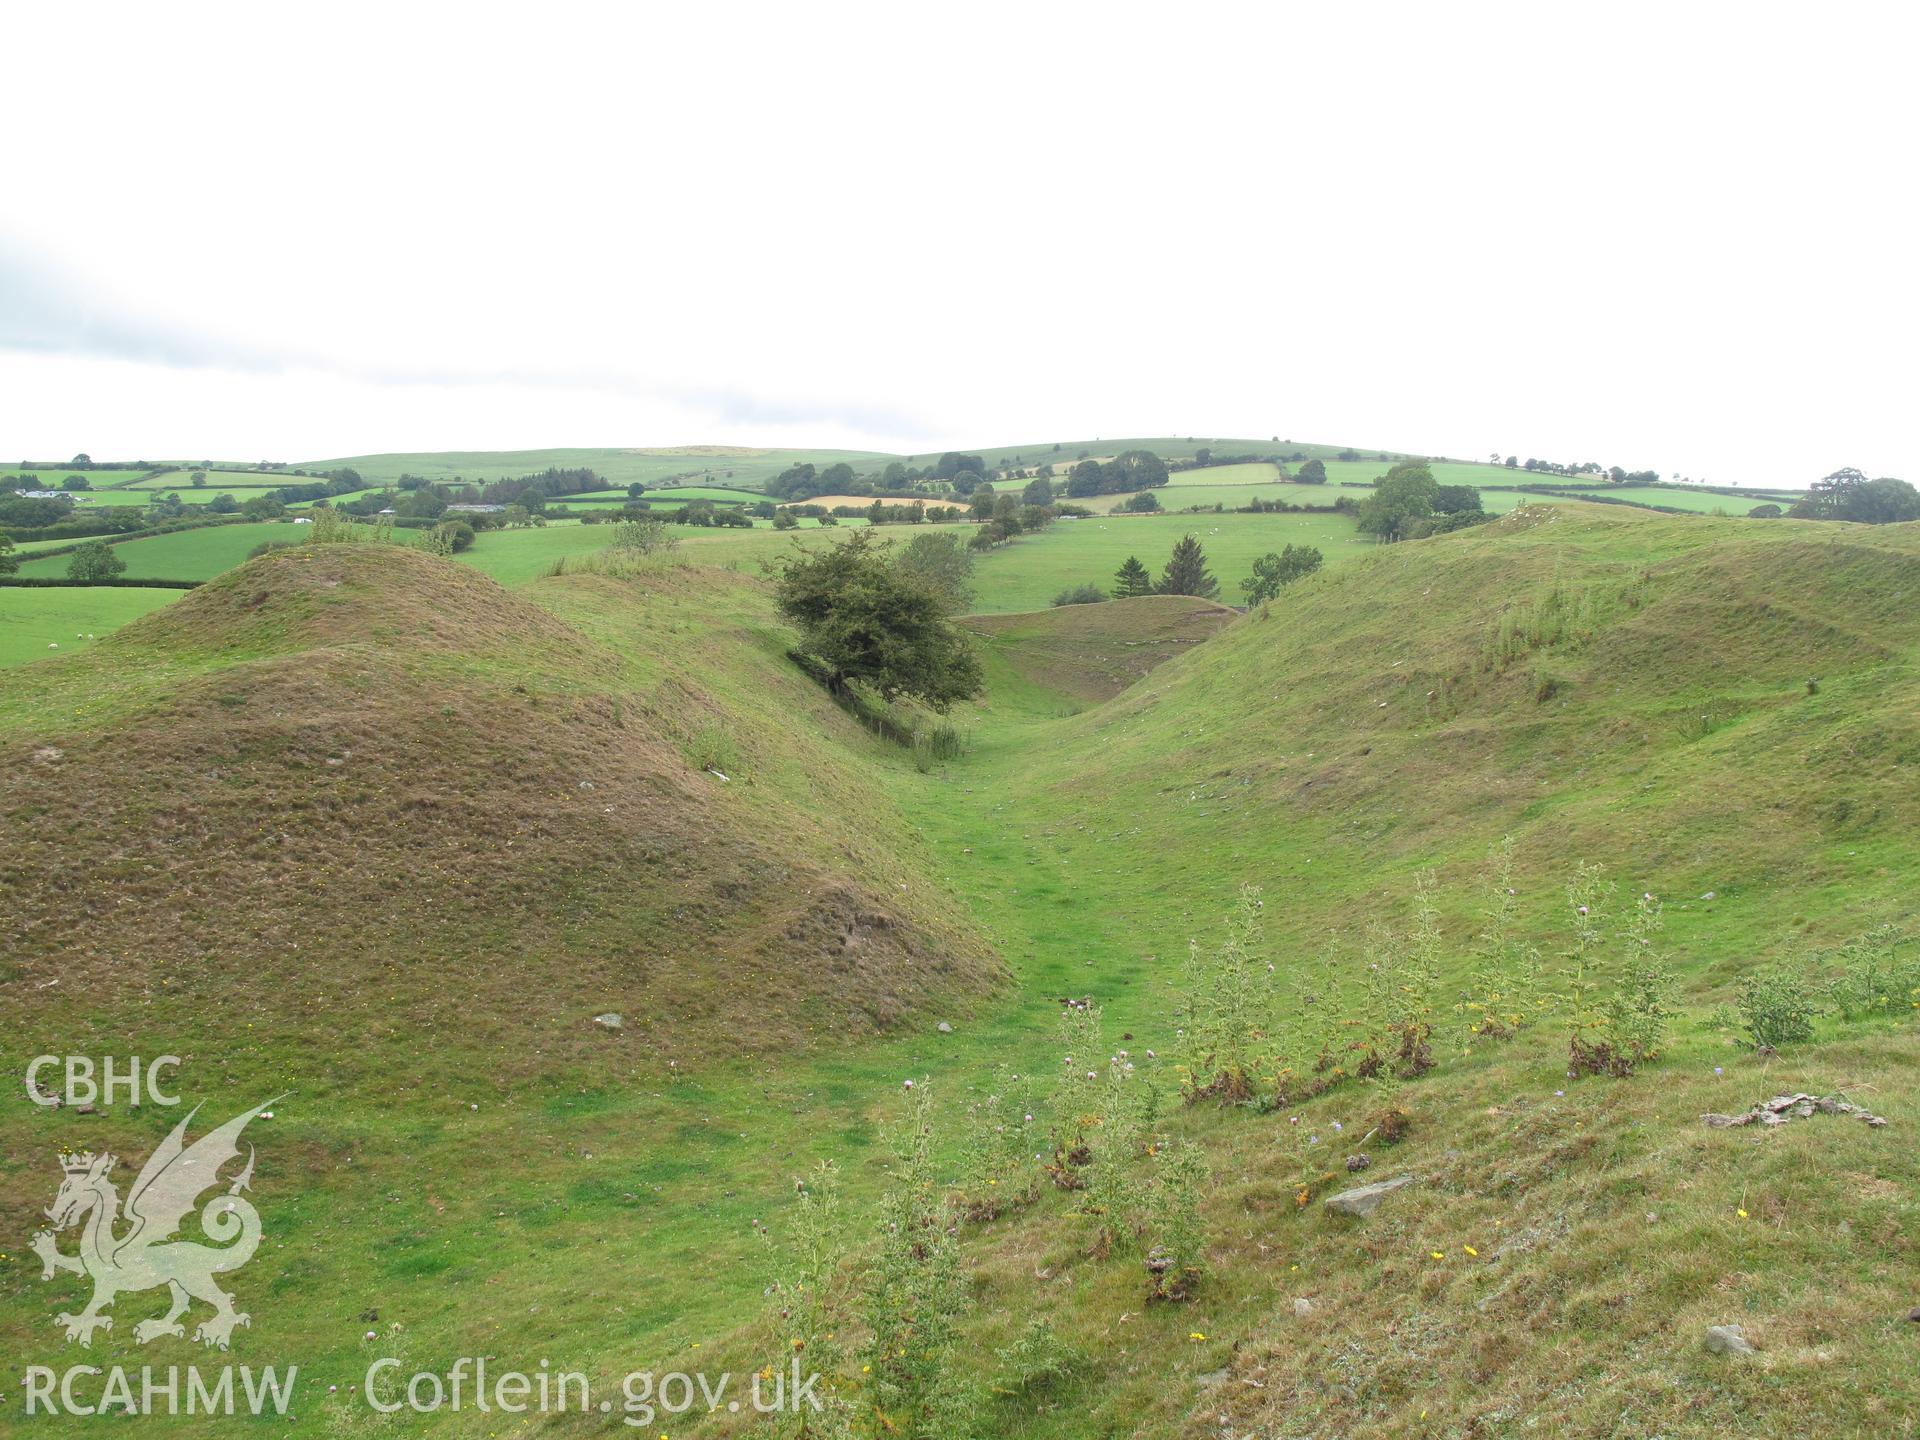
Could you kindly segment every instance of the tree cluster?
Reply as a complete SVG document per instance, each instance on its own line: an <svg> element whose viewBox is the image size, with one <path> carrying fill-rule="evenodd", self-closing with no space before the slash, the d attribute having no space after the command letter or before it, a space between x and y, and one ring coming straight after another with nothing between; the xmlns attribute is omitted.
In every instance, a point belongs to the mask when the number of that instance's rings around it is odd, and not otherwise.
<svg viewBox="0 0 1920 1440"><path fill-rule="evenodd" d="M1861 471L1847 466L1815 482L1803 499L1795 503L1787 513L1794 518L1831 520L1871 524L1901 523L1920 519L1920 494L1910 482L1890 477L1869 480Z"/></svg>
<svg viewBox="0 0 1920 1440"><path fill-rule="evenodd" d="M1486 518L1478 488L1470 486L1441 486L1435 481L1426 462L1405 461L1393 466L1357 508L1358 529L1386 541L1417 538L1477 523Z"/></svg>
<svg viewBox="0 0 1920 1440"><path fill-rule="evenodd" d="M1288 543L1280 553L1270 552L1254 560L1251 576L1240 583L1248 605L1262 604L1273 599L1283 587L1320 569L1325 559L1317 547Z"/></svg>
<svg viewBox="0 0 1920 1440"><path fill-rule="evenodd" d="M1113 592L1114 598L1132 598L1151 594L1184 595L1213 598L1218 594L1218 582L1208 569L1203 547L1194 535L1188 533L1176 543L1158 582L1152 580L1146 567L1134 556L1129 556L1117 572Z"/></svg>
<svg viewBox="0 0 1920 1440"><path fill-rule="evenodd" d="M1089 459L1080 461L1069 471L1066 492L1068 498L1079 499L1099 495L1123 493L1162 486L1168 483L1169 471L1167 463L1151 451L1130 449L1105 462Z"/></svg>

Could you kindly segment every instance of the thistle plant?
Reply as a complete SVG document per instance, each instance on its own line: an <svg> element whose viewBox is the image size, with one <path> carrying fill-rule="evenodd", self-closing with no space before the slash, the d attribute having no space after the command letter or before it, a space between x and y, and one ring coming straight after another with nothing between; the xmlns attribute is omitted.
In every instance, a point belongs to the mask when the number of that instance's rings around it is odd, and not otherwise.
<svg viewBox="0 0 1920 1440"><path fill-rule="evenodd" d="M951 1201L962 1218L978 1222L995 1217L1005 1209L1032 1200L1035 1190L1034 1156L1039 1125L1035 1118L1032 1079L1003 1065L997 1068L986 1092L969 1105Z"/></svg>
<svg viewBox="0 0 1920 1440"><path fill-rule="evenodd" d="M1326 1134L1300 1114L1288 1116L1285 1145L1290 1151L1290 1172L1296 1208L1304 1208L1318 1189L1335 1173L1332 1168L1336 1130Z"/></svg>
<svg viewBox="0 0 1920 1440"><path fill-rule="evenodd" d="M1012 1343L993 1352L1001 1367L998 1389L1011 1394L1030 1394L1050 1389L1086 1364L1087 1357L1070 1345L1048 1321L1037 1316L1030 1319Z"/></svg>
<svg viewBox="0 0 1920 1440"><path fill-rule="evenodd" d="M1564 956L1561 978L1573 1034L1577 1041L1604 1023L1600 995L1604 978L1605 934L1601 912L1614 890L1613 882L1605 881L1603 867L1582 861L1565 888L1570 945Z"/></svg>
<svg viewBox="0 0 1920 1440"><path fill-rule="evenodd" d="M1099 1115L1090 1137L1091 1161L1087 1176L1086 1209L1097 1218L1103 1248L1124 1251L1133 1245L1142 1221L1138 1163L1146 1148L1157 1102L1151 1084L1137 1075L1132 1061L1123 1053L1109 1058L1105 1067Z"/></svg>
<svg viewBox="0 0 1920 1440"><path fill-rule="evenodd" d="M1099 1058L1103 1053L1100 1009L1089 1001L1067 1005L1061 1013L1059 1038L1062 1051L1061 1067L1048 1103L1052 1122L1053 1162L1046 1167L1058 1186L1076 1190L1085 1182L1074 1172L1092 1159L1087 1133L1099 1123L1101 1104Z"/></svg>
<svg viewBox="0 0 1920 1440"><path fill-rule="evenodd" d="M1276 1037L1274 1063L1277 1070L1275 1104L1280 1106L1325 1088L1341 1070L1339 1059L1351 1024L1341 1007L1343 961L1336 941L1330 939L1313 961L1301 963L1292 970L1285 1014Z"/></svg>
<svg viewBox="0 0 1920 1440"><path fill-rule="evenodd" d="M1203 1151L1189 1140L1157 1148L1155 1177L1150 1208L1150 1246L1145 1260L1150 1279L1149 1300L1184 1301L1192 1299L1205 1272L1204 1234L1199 1215L1199 1201L1210 1175Z"/></svg>
<svg viewBox="0 0 1920 1440"><path fill-rule="evenodd" d="M1434 871L1427 869L1415 874L1413 895L1413 921L1408 933L1401 978L1402 1006L1401 1025L1430 1023L1444 948L1435 900L1437 881Z"/></svg>
<svg viewBox="0 0 1920 1440"><path fill-rule="evenodd" d="M958 1433L970 1401L953 1358L959 1319L969 1304L954 1231L946 1221L932 1156L934 1130L929 1096L924 1086L917 1091L913 1110L894 1143L893 1186L881 1200L879 1248L865 1281L865 1317L871 1333L867 1357L865 1405L876 1431L922 1440Z"/></svg>
<svg viewBox="0 0 1920 1440"><path fill-rule="evenodd" d="M1468 1036L1488 1039L1504 1037L1527 1025L1546 1002L1540 991L1538 950L1517 938L1518 895L1513 876L1514 841L1510 834L1490 847L1481 883L1483 896L1481 927L1474 946L1475 962L1456 1012L1462 1017Z"/></svg>
<svg viewBox="0 0 1920 1440"><path fill-rule="evenodd" d="M1624 950L1619 976L1606 1000L1606 1037L1613 1050L1634 1065L1656 1058L1670 1025L1673 1012L1674 978L1654 942L1663 924L1661 905L1650 892L1642 894L1619 937Z"/></svg>
<svg viewBox="0 0 1920 1440"><path fill-rule="evenodd" d="M1227 921L1226 932L1218 947L1209 950L1191 941L1185 975L1181 1055L1187 1072L1186 1091L1189 1102L1211 1095L1235 1104L1252 1098L1267 1036L1266 974L1255 957L1261 939L1263 903L1259 887L1243 886Z"/></svg>
<svg viewBox="0 0 1920 1440"><path fill-rule="evenodd" d="M1911 935L1895 924L1885 924L1847 941L1832 954L1839 973L1824 986L1823 1002L1833 1015L1846 1020L1889 1015L1913 1015L1920 1010L1920 953L1913 948Z"/></svg>
<svg viewBox="0 0 1920 1440"><path fill-rule="evenodd" d="M1400 935L1381 922L1370 927L1362 957L1365 1031L1364 1052L1353 1072L1362 1079L1373 1079L1386 1070L1408 1080L1432 1069L1431 1032L1431 1001L1439 944L1437 923L1431 910L1430 891L1417 890L1415 926L1409 937Z"/></svg>

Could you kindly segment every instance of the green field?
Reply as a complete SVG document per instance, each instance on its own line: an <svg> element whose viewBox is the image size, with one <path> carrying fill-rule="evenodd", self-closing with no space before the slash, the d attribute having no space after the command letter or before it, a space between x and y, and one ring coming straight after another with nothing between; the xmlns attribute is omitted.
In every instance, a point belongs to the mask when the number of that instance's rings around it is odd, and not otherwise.
<svg viewBox="0 0 1920 1440"><path fill-rule="evenodd" d="M1706 514L1722 514L1732 517L1744 517L1751 508L1762 503L1776 503L1787 509L1792 500L1782 501L1771 495L1736 496L1666 487L1618 486L1590 491L1571 491L1564 492L1581 499L1590 495Z"/></svg>
<svg viewBox="0 0 1920 1440"><path fill-rule="evenodd" d="M148 589L129 587L43 588L0 586L0 668L20 665L54 655L84 649L120 626L180 597L185 592L173 589Z"/></svg>
<svg viewBox="0 0 1920 1440"><path fill-rule="evenodd" d="M681 504L698 500L706 500L721 504L750 503L767 498L761 493L716 487L673 487L647 491L639 497L629 497L625 491L597 491L580 494L552 497L547 502L549 507L567 505L621 506L630 503Z"/></svg>
<svg viewBox="0 0 1920 1440"><path fill-rule="evenodd" d="M1297 505L1329 505L1338 499L1341 492L1322 493L1315 487L1273 482L1264 484L1214 485L1201 484L1160 487L1151 491L1163 510L1175 511L1194 506L1211 507L1217 504L1229 509L1245 507L1257 497L1264 502L1282 501ZM1126 494L1093 497L1063 503L1083 505L1104 514L1120 510L1130 497Z"/></svg>
<svg viewBox="0 0 1920 1440"><path fill-rule="evenodd" d="M1157 574L1175 540L1190 530L1201 538L1226 602L1238 602L1238 587L1255 558L1290 543L1319 545L1331 565L1372 547L1345 516L1287 514L1109 517L1062 522L978 558L976 565L977 608L984 614L1044 609L1060 590L1085 581L1107 587L1123 559L1134 553ZM252 549L266 541L299 541L307 528L289 521L227 525L121 542L113 550L128 564L127 577L206 580L241 562ZM509 586L522 585L548 572L560 558L590 554L612 543L610 530L563 521L536 528L484 531L458 560ZM795 543L818 543L838 533L804 520L797 532L779 532L762 522L750 530L674 527L688 560L757 572L760 563ZM64 576L68 555L23 560L22 576ZM903 543L924 528L949 529L970 538L974 527L965 523L949 527L887 527L887 538ZM402 530L395 533L405 543L420 532ZM838 529L856 528L856 521L842 521Z"/></svg>
<svg viewBox="0 0 1920 1440"><path fill-rule="evenodd" d="M398 493L384 486L368 487L328 497L329 504L344 504L374 495L385 495Z"/></svg>
<svg viewBox="0 0 1920 1440"><path fill-rule="evenodd" d="M561 449L506 452L433 452L370 455L299 461L298 468L314 472L349 466L371 482L393 482L406 473L446 482L457 477L469 481L513 478L551 468L591 468L618 487L637 481L654 484L676 476L698 476L706 482L755 489L792 464L807 462L822 467L845 461L860 473L880 470L891 460L923 467L938 459L938 453L906 454L837 450L690 447L683 449ZM1220 454L1285 452L1331 457L1345 447L1289 441L1196 437L1148 437L1144 438L1048 442L1025 446L958 447L961 453L980 455L990 467L1019 461L1031 467L1050 462L1062 475L1080 453L1108 457L1124 449L1146 448L1166 458L1189 457L1203 447ZM1359 462L1369 479L1385 470L1386 463Z"/></svg>
<svg viewBox="0 0 1920 1440"><path fill-rule="evenodd" d="M152 503L154 493L128 489L94 490L67 492L73 495L75 503L74 510L77 515L93 509L130 506L143 507ZM56 486L42 488L62 488Z"/></svg>
<svg viewBox="0 0 1920 1440"><path fill-rule="evenodd" d="M279 474L273 470L207 470L207 484L195 492L192 467L183 467L147 480L134 480L128 490L179 490L180 494L205 492L214 495L224 490L239 493L279 490L284 486L303 486L314 483L296 474Z"/></svg>
<svg viewBox="0 0 1920 1440"><path fill-rule="evenodd" d="M32 488L60 490L69 488L70 477L76 476L87 481L92 488L103 489L135 481L145 474L146 470L104 470L96 469L80 472L64 467L25 467L14 465L0 467L0 484L10 485L25 475L34 475L38 481Z"/></svg>
<svg viewBox="0 0 1920 1440"><path fill-rule="evenodd" d="M1279 476L1276 466L1264 463L1244 464L1206 467L1174 472L1169 476L1169 488L1261 485L1278 482Z"/></svg>
<svg viewBox="0 0 1920 1440"><path fill-rule="evenodd" d="M1059 591L1084 582L1110 588L1116 571L1129 555L1137 556L1157 578L1176 540L1189 532L1199 537L1226 603L1240 602L1239 582L1250 574L1253 559L1291 543L1320 547L1328 565L1337 565L1376 547L1357 533L1351 518L1328 514L1209 514L1198 516L1143 516L1092 518L1060 523L982 556L975 566L976 609L985 614L1046 609Z"/></svg>
<svg viewBox="0 0 1920 1440"><path fill-rule="evenodd" d="M760 493L735 488L694 486L690 487L670 487L646 491L646 498L692 501L701 500L742 503L764 498Z"/></svg>
<svg viewBox="0 0 1920 1440"><path fill-rule="evenodd" d="M1209 514L1195 517L1155 516L1096 518L1061 522L976 558L974 609L983 614L1044 610L1061 590L1083 582L1109 587L1122 561L1135 554L1157 575L1177 539L1190 532L1199 536L1221 588L1221 600L1234 604L1254 559L1289 543L1318 545L1331 566L1374 547L1345 516L1321 514ZM549 526L545 530L486 534L460 559L511 586L545 573L557 556L584 554L605 546L611 538L592 527ZM760 563L793 545L830 542L835 531L779 532L762 525L751 531L678 529L683 538L678 552L691 562L736 567L756 574ZM903 544L921 531L952 531L965 538L976 532L970 523L947 526L891 526L882 528L886 539Z"/></svg>
<svg viewBox="0 0 1920 1440"><path fill-rule="evenodd" d="M1021 446L957 447L961 453L981 455L990 466L1018 463L1029 466L1052 463L1057 473L1063 473L1082 455L1105 459L1127 450L1145 449L1165 458L1191 458L1202 448L1222 456L1248 454L1299 453L1333 462L1333 456L1351 447L1286 439L1191 436L1175 437L1162 436L1045 442ZM938 456L893 456L921 464Z"/></svg>
<svg viewBox="0 0 1920 1440"><path fill-rule="evenodd" d="M241 522L186 530L116 543L112 551L127 565L124 578L158 578L203 581L242 562L254 547L266 541L292 541L300 539L307 527L289 521L262 523ZM65 575L70 558L67 554L23 561L18 572L24 577Z"/></svg>

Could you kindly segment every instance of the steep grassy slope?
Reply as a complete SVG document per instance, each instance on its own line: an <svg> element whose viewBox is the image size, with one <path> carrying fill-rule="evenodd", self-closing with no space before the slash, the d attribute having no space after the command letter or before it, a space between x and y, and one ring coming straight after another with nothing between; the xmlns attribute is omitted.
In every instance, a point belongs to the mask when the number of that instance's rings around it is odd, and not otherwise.
<svg viewBox="0 0 1920 1440"><path fill-rule="evenodd" d="M1920 1175L1920 1052L1905 991L1885 996L1884 1020L1819 1021L1816 1043L1758 1058L1723 1015L1738 977L1888 922L1911 922L1920 855L1920 530L1771 526L1539 506L1478 531L1377 551L1301 585L1103 706L1066 719L1019 693L996 699L965 788L928 827L937 848L967 851L962 887L1015 955L1038 951L1039 995L1089 994L1106 1009L1106 1047L1124 1044L1166 1093L1184 993L1176 960L1192 938L1211 948L1237 885L1264 887L1256 1001L1276 1037L1330 1003L1338 1016L1363 1014L1370 922L1407 923L1415 871L1438 871L1439 985L1433 1072L1387 1091L1412 1117L1409 1138L1387 1149L1372 1135L1383 1094L1353 1081L1271 1111L1172 1108L1156 1128L1206 1146L1210 1277L1191 1307L1147 1306L1139 1253L1108 1254L1076 1197L1047 1192L1032 1208L967 1231L966 1251L985 1304L968 1335L984 1392L1008 1382L989 1354L1020 1329L995 1306L1031 1303L1079 1360L1074 1379L995 1403L993 1430L1030 1435L1867 1435L1912 1433ZM1577 861L1603 863L1624 890L1603 919L1612 968L1625 897L1650 889L1667 903L1662 949L1681 986L1681 1013L1663 1055L1629 1080L1566 1078L1568 1007L1554 1003L1514 1040L1476 1036L1470 979L1480 866L1501 835L1516 836L1516 919L1557 990L1572 917L1563 888ZM1798 1089L1850 1093L1890 1118L1883 1131L1820 1116L1776 1131L1708 1131L1698 1119ZM1340 1161L1355 1150L1420 1183L1358 1225L1295 1197L1349 1184ZM1761 1354L1735 1363L1702 1349L1708 1325L1741 1323ZM1058 1074L1060 1051L1036 1038L1020 1059Z"/></svg>
<svg viewBox="0 0 1920 1440"><path fill-rule="evenodd" d="M81 655L22 666L1 690L0 1029L13 1067L34 1053L182 1057L178 1091L210 1116L287 1095L260 1129L255 1180L269 1242L234 1287L254 1317L233 1358L302 1367L291 1434L352 1434L369 1419L357 1393L369 1355L364 1312L382 1314L381 1351L549 1350L611 1377L733 1323L757 1286L750 1220L817 1151L871 1143L864 1102L888 1047L1003 1004L1005 970L973 920L951 902L875 770L881 747L791 667L763 585L730 573L675 566L618 581L591 574L539 581L511 594L473 571L397 548L334 546L264 556ZM131 1173L181 1113L149 1105L43 1111L19 1096L0 1118L0 1337L12 1366L209 1362L200 1345L136 1342L133 1324L164 1309L165 1291L124 1296L89 1352L63 1343L52 1317L84 1302L84 1279L44 1281L26 1248L60 1179L60 1145L113 1150ZM202 1420L154 1418L155 1433L200 1434ZM0 1405L19 1405L16 1367Z"/></svg>
<svg viewBox="0 0 1920 1440"><path fill-rule="evenodd" d="M71 660L21 669L0 705L8 762L0 771L0 874L11 896L3 940L6 1006L37 1044L113 1035L129 1013L162 1007L184 1038L219 1035L237 1015L351 1074L361 1035L404 1032L516 1074L601 1065L608 1052L590 1016L611 1009L627 1015L626 1060L657 1064L725 1044L751 1050L885 1028L930 1000L962 1005L997 973L980 939L925 886L912 846L882 821L839 822L840 814L882 815L855 764L777 722L797 711L828 732L844 722L784 667L774 640L724 629L728 587L677 569L609 596L592 577L552 583L552 609L515 597L472 571L398 547L334 546L285 551L247 564ZM729 704L717 699L702 674L742 663L759 673ZM697 614L707 635L675 653Z"/></svg>
<svg viewBox="0 0 1920 1440"><path fill-rule="evenodd" d="M1237 613L1230 607L1188 596L1148 596L1089 605L1077 604L1026 614L968 616L962 625L1028 684L1093 704L1112 698L1165 662L1210 638Z"/></svg>
<svg viewBox="0 0 1920 1440"><path fill-rule="evenodd" d="M1330 865L1358 884L1350 903L1412 866L1438 864L1458 877L1490 840L1510 831L1543 869L1583 856L1659 882L1672 894L1716 891L1715 924L1778 937L1785 926L1828 937L1885 913L1911 873L1906 838L1920 832L1919 723L1912 701L1920 623L1920 539L1910 527L1704 525L1627 511L1539 506L1440 544L1391 547L1288 589L1274 605L1074 728L1025 781L1078 796L1095 752L1105 793L1186 791L1194 820L1284 826L1293 852L1312 834L1315 875L1289 869L1283 879L1325 885ZM1169 890L1225 883L1218 858L1168 846L1157 868ZM1844 886L1847 904L1806 914L1807 891ZM1193 823L1176 813L1164 820L1177 834ZM1326 917L1302 915L1302 938Z"/></svg>

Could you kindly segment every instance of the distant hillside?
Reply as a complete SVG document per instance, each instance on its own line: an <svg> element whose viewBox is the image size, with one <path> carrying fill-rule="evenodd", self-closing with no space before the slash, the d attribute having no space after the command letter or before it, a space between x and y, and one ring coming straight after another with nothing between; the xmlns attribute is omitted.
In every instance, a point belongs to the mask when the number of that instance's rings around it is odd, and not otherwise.
<svg viewBox="0 0 1920 1440"><path fill-rule="evenodd" d="M555 468L590 468L621 487L635 481L653 485L673 479L693 483L728 483L755 489L791 465L810 462L822 468L844 461L860 472L877 471L893 460L924 466L940 453L901 454L852 450L691 445L682 447L567 448L513 451L384 453L299 461L290 468L316 473L345 467L356 470L371 483L391 483L407 473L435 480L498 480ZM1220 455L1281 451L1333 459L1348 447L1266 439L1236 439L1199 436L1095 439L965 448L960 452L979 456L992 467L1015 463L1069 465L1080 455L1111 455L1126 449L1150 449L1166 458L1189 458L1204 448ZM1368 461L1389 457L1389 452L1359 449Z"/></svg>
<svg viewBox="0 0 1920 1440"><path fill-rule="evenodd" d="M316 473L343 468L357 470L370 484L389 484L408 474L438 481L464 480L482 482L519 477L552 469L590 468L613 484L722 483L757 489L788 466L805 461L824 467L844 460L858 469L882 467L891 456L853 450L759 449L698 445L681 448L566 448L514 451L388 453L303 461L292 467Z"/></svg>

